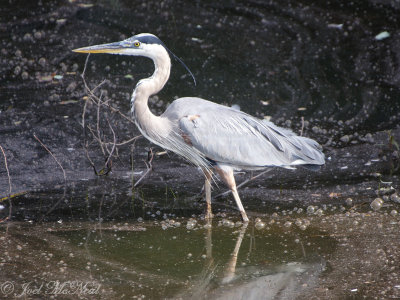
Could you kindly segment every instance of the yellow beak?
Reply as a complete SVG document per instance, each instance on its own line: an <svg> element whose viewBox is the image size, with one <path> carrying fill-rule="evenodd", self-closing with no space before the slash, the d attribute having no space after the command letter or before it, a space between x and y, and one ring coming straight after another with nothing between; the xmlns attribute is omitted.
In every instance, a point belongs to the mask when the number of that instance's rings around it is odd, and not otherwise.
<svg viewBox="0 0 400 300"><path fill-rule="evenodd" d="M84 53L108 53L112 54L116 53L120 53L123 51L120 51L124 48L119 41L114 43L112 43L97 45L86 47L76 49L72 50L73 52Z"/></svg>

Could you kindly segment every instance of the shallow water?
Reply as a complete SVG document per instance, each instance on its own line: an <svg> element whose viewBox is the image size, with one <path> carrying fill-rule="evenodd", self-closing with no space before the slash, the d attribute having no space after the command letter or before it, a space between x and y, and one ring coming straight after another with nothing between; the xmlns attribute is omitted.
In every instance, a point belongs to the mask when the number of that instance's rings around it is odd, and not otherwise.
<svg viewBox="0 0 400 300"><path fill-rule="evenodd" d="M340 204L316 205L306 207L290 205L258 208L258 218L253 217L248 225L242 224L237 213L222 204L227 200L215 202L213 208L215 216L211 223L204 220L203 206L197 207L194 201L176 203L171 207L173 199L160 201L153 196L137 203L130 197L123 202L124 195L118 195L114 200L92 194L84 201L73 198L68 192L64 195L53 194L52 200L57 204L34 210L37 214L34 219L29 217L32 206L27 206L28 202L50 203L47 193L25 194L14 201L19 211L26 211L25 220L1 224L0 231L2 259L1 292L8 296L38 298L48 295L70 298L93 298L200 299L307 299L311 296L322 298L354 298L381 293L400 297L400 287L397 274L400 270L397 262L400 244L398 237L399 216L394 203L387 203L378 211L373 211L368 203L353 205ZM79 207L72 204L84 202L85 206Z"/></svg>
<svg viewBox="0 0 400 300"><path fill-rule="evenodd" d="M33 224L11 224L8 228L2 227L3 250L5 254L2 263L3 269L7 270L8 278L14 285L16 294L24 294L24 284L31 282L31 288L57 280L61 282L74 280L100 287L97 294L103 297L144 297L152 299L167 298L231 298L233 289L239 300L244 294L251 299L259 299L260 295L283 295L289 296L315 286L318 277L326 268L324 256L334 252L336 241L312 226L304 231L297 228L288 229L282 224L271 224L263 229L256 229L252 223L248 226L239 225L228 227L229 222L220 218L215 219L212 227L205 226L206 222L199 220L192 228L187 218L180 218L173 221L157 222L80 222ZM41 296L50 291L50 286L40 290ZM86 297L83 290L80 296Z"/></svg>
<svg viewBox="0 0 400 300"><path fill-rule="evenodd" d="M0 295L41 299L52 294L58 298L123 298L294 299L327 299L400 298L399 198L390 197L399 192L400 140L399 4L394 1L372 0L335 3L316 1L171 1L96 1L92 3L52 0L43 2L9 1L0 8L0 144L4 149L10 175L6 171L4 157L0 154L0 245ZM185 70L174 61L170 80L157 96L150 99L151 110L158 114L177 96L198 96L227 105L239 104L242 110L260 118L271 118L276 124L313 138L323 145L327 160L320 172L275 170L238 189L251 221L245 229L241 224L232 197L213 199L214 220L210 229L203 218L205 203L199 194L204 178L191 166L173 154L154 156L152 171L137 188L131 188L146 170L149 146L157 153L164 152L143 139L118 147L110 173L103 177L95 175L86 155L86 150L99 171L107 159L87 127L95 128L98 120L103 140L112 142L111 123L119 143L140 134L132 123L102 107L97 121L97 107L88 105L81 76L86 56L72 53L70 49L123 39L140 32L154 32L190 67L199 84L193 85ZM128 113L130 95L137 81L151 74L154 65L147 59L101 55L90 57L85 77L91 88L108 79L98 92L124 113ZM383 206L375 212L370 205L377 196L383 199ZM214 183L213 196L226 190L218 180ZM8 210L9 178L13 197L10 220ZM235 176L239 184L252 175L240 173ZM34 134L51 150L52 155L35 139ZM86 128L82 128L84 106Z"/></svg>

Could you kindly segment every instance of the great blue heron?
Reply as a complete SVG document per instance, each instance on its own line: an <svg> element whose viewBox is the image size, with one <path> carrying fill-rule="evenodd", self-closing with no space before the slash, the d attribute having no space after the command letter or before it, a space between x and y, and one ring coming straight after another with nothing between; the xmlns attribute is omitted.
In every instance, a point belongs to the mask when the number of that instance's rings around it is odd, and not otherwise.
<svg viewBox="0 0 400 300"><path fill-rule="evenodd" d="M138 129L150 141L168 150L175 152L202 169L205 176L205 190L207 207L206 218L211 218L211 180L215 171L231 190L244 222L249 221L237 191L233 170L257 170L273 167L293 168L295 166L318 167L325 163L324 156L318 143L311 139L295 135L292 131L278 127L270 122L258 119L238 110L211 102L200 98L190 97L179 98L172 102L161 116L153 115L148 106L148 100L150 96L158 93L169 79L171 66L170 54L185 66L194 79L193 75L183 62L170 51L159 38L152 34L142 33L122 41L80 48L72 51L83 53L104 53L147 57L153 60L155 66L155 70L152 76L138 82L133 92L131 100L131 111Z"/></svg>

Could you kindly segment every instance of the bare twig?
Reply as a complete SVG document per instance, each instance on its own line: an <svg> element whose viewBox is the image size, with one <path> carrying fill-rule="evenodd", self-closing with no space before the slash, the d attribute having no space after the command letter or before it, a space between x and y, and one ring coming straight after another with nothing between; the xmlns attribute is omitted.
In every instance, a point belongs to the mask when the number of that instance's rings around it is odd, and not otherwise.
<svg viewBox="0 0 400 300"><path fill-rule="evenodd" d="M103 143L101 141L100 124L100 115L101 101L102 93L98 99L97 106L97 120L96 124L97 136L100 142L100 146L103 153L103 155L105 155L104 146L103 148Z"/></svg>
<svg viewBox="0 0 400 300"><path fill-rule="evenodd" d="M271 171L273 169L267 169L262 172L254 176L252 176L244 181L238 185L237 184L237 189L238 189L246 184L251 181L254 180L259 177ZM215 196L214 198L218 198L223 197L231 193L231 190L229 190Z"/></svg>
<svg viewBox="0 0 400 300"><path fill-rule="evenodd" d="M86 142L84 149L85 147L85 152L86 156L94 171L95 175L99 176L99 173L98 173L94 163L90 157L88 151L88 147Z"/></svg>
<svg viewBox="0 0 400 300"><path fill-rule="evenodd" d="M146 171L139 179L134 185L133 187L136 187L148 174L152 169L152 161L154 157L154 152L153 154L152 148L150 148L148 158L148 163L145 162L147 161L144 161L146 165Z"/></svg>
<svg viewBox="0 0 400 300"><path fill-rule="evenodd" d="M67 180L65 171L61 164L58 160L53 154L35 134L33 134L34 137L41 145L53 158L61 169L63 173L64 181L64 189L63 196L47 211L45 215L49 215L58 205L64 201L66 194L66 192ZM43 220L44 216L42 216L41 220Z"/></svg>
<svg viewBox="0 0 400 300"><path fill-rule="evenodd" d="M89 56L88 54L86 61L85 62L84 69L81 75L85 88L85 89L89 96L89 100L90 100L97 103L102 102L98 100L100 100L94 93L97 89L107 82L107 80L104 80L98 85L93 89L90 89L85 79L85 74L88 62ZM128 116L124 114L119 110L115 108L109 104L103 101L102 105L107 106L112 112L117 113L122 117L131 123L135 122Z"/></svg>
<svg viewBox="0 0 400 300"><path fill-rule="evenodd" d="M106 162L106 165L107 167L110 161L114 151L116 147L116 136L114 131L107 117L106 119L107 121L111 131L112 131L113 137L113 143L112 150L110 152Z"/></svg>
<svg viewBox="0 0 400 300"><path fill-rule="evenodd" d="M38 137L34 134L33 135L34 137L42 146L53 158L61 169L61 171L62 169L65 185L67 180L66 178L66 174L64 169L60 163L50 150L46 147Z"/></svg>
<svg viewBox="0 0 400 300"><path fill-rule="evenodd" d="M126 120L133 124L134 122L131 118L112 106L109 99L106 98L103 90L98 91L101 86L107 82L107 80L103 80L100 84L91 89L88 84L85 78L89 57L88 55L85 62L84 69L81 75L84 84L84 88L87 95L87 99L83 108L82 117L82 123L84 135L86 139L86 129L88 131L94 140L98 143L103 155L106 159L104 165L98 172L93 160L89 156L89 148L90 143L86 142L84 144L85 152L90 164L93 168L96 175L100 176L108 174L111 170L112 158L118 158L119 152L119 147L136 141L136 140L140 135L123 141L119 143L117 141L117 137L111 122L115 118L113 114ZM96 111L96 119L91 123L86 120L86 116L89 112L89 104L93 104ZM106 119L109 129L105 130L104 126L103 117ZM110 135L112 133L112 141L107 141ZM111 120L106 116L110 115L113 117ZM95 95L100 93L100 96Z"/></svg>
<svg viewBox="0 0 400 300"><path fill-rule="evenodd" d="M89 52L86 58L83 71L81 75L81 76L83 79L86 71L86 70L88 62L90 55L90 54Z"/></svg>
<svg viewBox="0 0 400 300"><path fill-rule="evenodd" d="M12 202L11 198L12 190L11 179L8 166L7 159L5 152L2 146L0 144L0 148L2 152L4 158L5 166L7 172L9 188L8 198L9 202L9 215L7 219L6 217L6 220L11 218L12 208Z"/></svg>
<svg viewBox="0 0 400 300"><path fill-rule="evenodd" d="M116 146L120 146L131 143L132 142L141 137L141 135L137 136L136 136L128 140L118 143L105 142L104 144L108 145L112 145L111 144Z"/></svg>

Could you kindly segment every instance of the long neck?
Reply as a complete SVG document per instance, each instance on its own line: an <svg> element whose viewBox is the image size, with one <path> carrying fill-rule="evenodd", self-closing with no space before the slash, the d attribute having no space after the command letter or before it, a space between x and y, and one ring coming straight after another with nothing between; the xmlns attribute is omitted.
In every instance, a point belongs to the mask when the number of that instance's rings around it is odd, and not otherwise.
<svg viewBox="0 0 400 300"><path fill-rule="evenodd" d="M150 77L139 81L133 93L131 101L131 111L137 125L142 133L148 137L153 138L154 134L159 135L165 127L164 120L161 118L154 115L150 110L148 106L148 100L150 96L159 92L168 80L170 74L171 62L169 56L165 50L165 55L160 55L152 58L154 62L155 68L154 74Z"/></svg>

